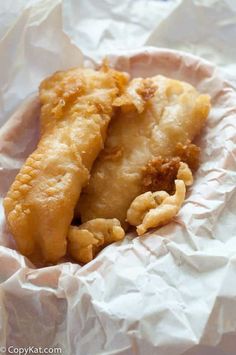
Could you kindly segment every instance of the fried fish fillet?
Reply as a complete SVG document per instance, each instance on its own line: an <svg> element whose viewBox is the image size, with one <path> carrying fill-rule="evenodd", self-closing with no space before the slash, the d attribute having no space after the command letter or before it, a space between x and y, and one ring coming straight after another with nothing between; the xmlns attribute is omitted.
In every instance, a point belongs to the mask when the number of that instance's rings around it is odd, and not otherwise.
<svg viewBox="0 0 236 355"><path fill-rule="evenodd" d="M103 147L109 121L113 113L113 101L122 91L128 79L127 74L114 71L105 66L99 71L77 68L56 73L42 82L39 91L39 96L42 107L40 120L41 126L41 137L36 150L29 156L12 185L4 201L4 206L8 224L21 253L29 257L33 260L41 258L45 262L57 262L66 252L66 238L69 226L73 217L74 210L82 188L87 183L91 167L99 152Z"/></svg>
<svg viewBox="0 0 236 355"><path fill-rule="evenodd" d="M127 211L135 198L144 192L144 184L143 179L148 177L143 175L149 165L156 164L156 159L166 162L179 156L179 151L182 150L182 155L191 159L192 152L192 165L196 164L197 150L190 143L200 131L206 121L210 107L210 100L208 95L201 95L190 85L184 82L173 80L159 75L155 77L145 79L137 78L131 81L125 94L117 99L115 104L120 107L120 111L109 127L105 148L100 154L93 167L89 183L81 195L79 211L83 222L97 218L117 218L125 226ZM167 164L167 168L175 169L177 174L180 165ZM167 177L170 171L166 174L166 169L162 169ZM187 155L186 146L190 147ZM174 184L174 175L172 179Z"/></svg>

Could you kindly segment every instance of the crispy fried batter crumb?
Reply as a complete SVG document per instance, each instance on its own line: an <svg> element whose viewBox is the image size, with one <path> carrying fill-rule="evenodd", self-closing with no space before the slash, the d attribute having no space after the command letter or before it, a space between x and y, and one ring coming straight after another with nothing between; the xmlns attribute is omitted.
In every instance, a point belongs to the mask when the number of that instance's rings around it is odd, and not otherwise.
<svg viewBox="0 0 236 355"><path fill-rule="evenodd" d="M167 192L162 190L153 192L148 191L136 197L131 204L127 212L127 221L132 225L137 227L137 231L138 235L143 235L149 228L158 227L163 225L169 222L178 212L184 200L186 192L186 186L190 186L192 184L193 180L192 172L191 171L186 163L180 162L179 164L179 168L177 172L177 179L174 180L175 188L173 195L168 194ZM170 162L162 164L164 165L171 166ZM172 162L173 165L173 159Z"/></svg>
<svg viewBox="0 0 236 355"><path fill-rule="evenodd" d="M187 163L187 164L192 171L194 171L198 169L200 158L200 148L194 144L187 142L188 143L184 145L180 143L177 144L176 147L175 155L179 157L182 162Z"/></svg>
<svg viewBox="0 0 236 355"><path fill-rule="evenodd" d="M189 142L184 145L180 143L177 144L175 153L175 157L169 159L165 159L160 156L150 161L143 169L143 176L142 183L144 191L166 191L170 194L174 193L174 181L177 177L177 174L180 167L180 162L186 163L191 171L195 171L199 167L199 162L200 148L193 144Z"/></svg>
<svg viewBox="0 0 236 355"><path fill-rule="evenodd" d="M68 234L68 251L70 255L77 261L84 264L91 261L97 254L98 252L106 246L114 242L120 241L125 237L125 233L118 220L116 219L111 219L97 218L80 225L79 227L75 226L70 226Z"/></svg>
<svg viewBox="0 0 236 355"><path fill-rule="evenodd" d="M135 198L131 204L127 212L127 221L132 225L137 226L137 232L139 236L144 234L147 230L151 228L155 228L163 225L169 222L178 212L184 200L186 191L185 185L184 181L180 180L175 180L175 193L172 195L170 195L164 191L151 192L149 191Z"/></svg>
<svg viewBox="0 0 236 355"><path fill-rule="evenodd" d="M162 190L167 192L170 194L174 193L175 186L174 182L177 176L178 170L180 166L180 158L178 157L173 158L169 159L164 159L159 156L148 163L143 169L143 178L142 182L144 191L160 191Z"/></svg>
<svg viewBox="0 0 236 355"><path fill-rule="evenodd" d="M185 185L187 186L191 186L193 183L193 177L192 173L190 169L186 163L180 162L180 166L177 175L177 179L180 180L184 181Z"/></svg>
<svg viewBox="0 0 236 355"><path fill-rule="evenodd" d="M122 112L126 113L138 111L138 113L142 113L144 110L148 101L154 96L157 90L157 85L151 79L147 79L136 78L132 82L127 91L113 102L114 107L120 107Z"/></svg>
<svg viewBox="0 0 236 355"><path fill-rule="evenodd" d="M155 86L153 82L153 81L149 79L145 79L143 82L143 85L137 89L137 93L141 96L144 101L148 101L150 99L155 95L157 88L156 84Z"/></svg>

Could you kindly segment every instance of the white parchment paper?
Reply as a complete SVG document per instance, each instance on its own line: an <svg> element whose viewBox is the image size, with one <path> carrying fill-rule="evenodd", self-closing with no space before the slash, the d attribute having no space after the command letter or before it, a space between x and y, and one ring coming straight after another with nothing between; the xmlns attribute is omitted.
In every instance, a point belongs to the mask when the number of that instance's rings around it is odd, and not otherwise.
<svg viewBox="0 0 236 355"><path fill-rule="evenodd" d="M236 203L235 195L236 177L235 168L236 144L236 94L234 90L234 64L232 58L235 50L234 46L218 53L212 42L219 40L217 33L212 27L227 29L233 21L235 7L233 1L173 1L169 3L150 1L146 7L144 1L130 2L119 1L117 5L113 0L83 2L43 0L24 3L19 1L17 13L10 7L11 16L3 17L6 10L1 4L0 21L2 38L0 42L0 88L0 278L0 346L45 347L61 346L65 354L80 355L104 354L213 355L236 354L236 225L235 221ZM7 232L2 206L2 199L27 155L33 150L37 142L39 106L34 98L39 82L47 75L57 70L83 64L82 52L93 62L110 52L110 61L116 68L130 72L132 76L146 76L158 73L190 82L202 92L208 92L211 96L213 105L207 125L198 142L202 149L202 164L195 177L195 182L177 218L170 224L143 238L127 237L124 242L109 246L92 262L83 267L69 262L55 266L37 269L16 251L13 239ZM206 31L212 32L211 41L204 37L205 46L198 46L194 31L183 20L176 31L176 19L186 19L185 7L199 9L198 22L190 21L196 31L201 23L205 23L208 9L213 13L212 26L203 25ZM165 47L181 44L180 49L187 49L210 57L218 64L224 64L224 72L201 58L181 52L150 47L129 51L128 46L136 47L143 44L156 45L155 41L162 36ZM230 32L219 45L220 50L229 43ZM219 25L218 18L224 18L225 25ZM186 41L179 34L189 32ZM163 30L167 24L172 34ZM162 8L162 15L155 16ZM127 13L130 6L132 16Z"/></svg>

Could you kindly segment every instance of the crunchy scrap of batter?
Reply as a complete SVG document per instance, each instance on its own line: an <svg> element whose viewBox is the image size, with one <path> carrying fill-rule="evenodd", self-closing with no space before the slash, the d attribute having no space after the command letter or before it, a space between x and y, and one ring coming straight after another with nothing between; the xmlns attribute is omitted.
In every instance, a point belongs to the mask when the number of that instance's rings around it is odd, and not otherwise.
<svg viewBox="0 0 236 355"><path fill-rule="evenodd" d="M157 90L157 84L152 79L134 78L125 93L121 96L115 100L115 105L121 108L122 113L136 112L136 109L138 113L142 113L144 109L146 104L155 94Z"/></svg>
<svg viewBox="0 0 236 355"><path fill-rule="evenodd" d="M40 86L39 95L42 106L41 111L41 137L36 150L28 158L13 183L4 201L4 206L8 225L17 243L20 252L33 260L37 257L43 261L55 263L66 253L66 237L81 190L87 184L89 177L89 172L94 161L103 146L109 121L113 113L113 102L122 91L128 80L128 75L105 67L99 71L77 68L62 72L58 72L43 81Z"/></svg>
<svg viewBox="0 0 236 355"><path fill-rule="evenodd" d="M178 171L180 167L180 162L186 163L191 170L194 171L198 168L199 162L200 148L193 144L188 143L184 145L180 143L177 144L175 152L176 156L172 158L166 158L158 157L148 162L148 163L143 169L143 177L142 182L144 191L159 191L163 190L168 192L169 194L173 194L175 190L175 184L174 182L177 177Z"/></svg>
<svg viewBox="0 0 236 355"><path fill-rule="evenodd" d="M191 186L193 183L193 177L192 172L187 164L183 162L180 162L179 171L178 169L177 178L179 180L185 181L184 182L186 186Z"/></svg>
<svg viewBox="0 0 236 355"><path fill-rule="evenodd" d="M87 222L79 226L71 226L69 230L68 237L68 252L74 259L80 263L87 263L93 259L101 249L110 244L121 240L124 238L125 234L124 230L121 228L120 223L117 219L105 219L99 218Z"/></svg>
<svg viewBox="0 0 236 355"><path fill-rule="evenodd" d="M180 158L176 157L169 159L168 158L164 159L159 157L150 161L143 169L143 177L142 182L144 191L159 191L164 190L170 194L174 194L175 186L174 182L177 176L180 164Z"/></svg>
<svg viewBox="0 0 236 355"><path fill-rule="evenodd" d="M180 180L175 180L175 186L176 190L174 195L170 195L164 191L151 192L149 191L136 197L130 206L127 212L127 221L132 225L137 226L137 231L138 235L143 235L148 229L161 226L169 222L178 212L185 198L186 189L184 181Z"/></svg>
<svg viewBox="0 0 236 355"><path fill-rule="evenodd" d="M149 191L140 195L134 199L129 208L127 212L127 221L132 225L137 227L137 231L138 235L142 235L150 228L158 227L163 225L169 222L178 212L185 198L186 190L185 186L190 186L193 182L193 177L191 171L186 163L180 162L179 167L177 174L177 179L174 181L175 185L175 191L173 195L168 194L166 191L159 191L153 192Z"/></svg>
<svg viewBox="0 0 236 355"><path fill-rule="evenodd" d="M185 144L178 142L176 146L175 151L176 156L178 156L182 162L186 163L192 171L196 171L199 166L200 158L200 148L194 144L190 143L189 139Z"/></svg>

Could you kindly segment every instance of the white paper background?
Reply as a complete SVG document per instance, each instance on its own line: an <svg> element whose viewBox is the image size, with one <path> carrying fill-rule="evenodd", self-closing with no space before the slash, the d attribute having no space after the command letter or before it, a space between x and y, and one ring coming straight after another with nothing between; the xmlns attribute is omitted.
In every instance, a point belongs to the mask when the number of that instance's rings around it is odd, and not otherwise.
<svg viewBox="0 0 236 355"><path fill-rule="evenodd" d="M236 354L236 274L235 193L236 180L235 167L236 95L231 87L236 80L236 53L235 40L236 4L234 0L215 1L186 0L169 2L140 0L134 1L114 0L60 1L48 0L26 1L16 1L0 2L0 128L0 169L0 197L4 194L26 155L33 149L37 133L36 114L22 117L20 113L4 125L11 114L25 99L33 94L42 78L54 71L82 64L83 60L81 52L88 58L99 60L104 54L118 52L122 55L118 63L113 55L113 61L117 66L131 70L133 75L145 75L154 70L189 81L201 90L210 92L213 98L213 108L208 125L200 141L203 151L203 161L194 186L179 216L175 222L158 231L158 236L125 241L121 246L113 245L108 248L93 262L82 268L75 264L68 263L58 266L36 270L24 258L8 247L14 247L14 243L6 234L3 215L0 210L1 269L0 310L0 345L29 346L52 346L59 343L65 348L65 354L106 354L211 355ZM131 63L126 56L128 50L142 45L157 46L189 51L217 63L227 74L223 73L191 56L176 55L161 51L154 55L151 49L141 58L130 51ZM231 84L223 82L223 78L231 78Z"/></svg>

